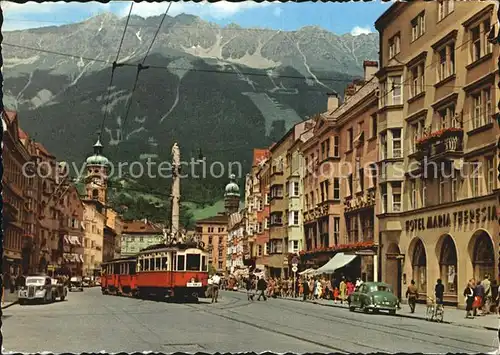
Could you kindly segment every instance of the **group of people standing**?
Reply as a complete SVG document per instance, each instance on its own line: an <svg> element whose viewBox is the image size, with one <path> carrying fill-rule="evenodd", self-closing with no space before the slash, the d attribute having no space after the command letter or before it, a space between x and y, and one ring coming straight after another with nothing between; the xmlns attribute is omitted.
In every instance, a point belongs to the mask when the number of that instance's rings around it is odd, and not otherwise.
<svg viewBox="0 0 500 355"><path fill-rule="evenodd" d="M464 290L463 295L465 297L466 309L466 318L473 318L479 315L486 315L491 313L493 308L496 314L499 309L499 299L500 287L496 280L490 281L490 275L487 273L482 281L471 279L468 283ZM419 297L418 289L415 284L415 280L411 280L410 284L407 289L406 294L411 313L414 313L417 301ZM434 291L435 301L437 305L443 305L445 288L441 279L438 279L435 286Z"/></svg>
<svg viewBox="0 0 500 355"><path fill-rule="evenodd" d="M490 282L490 275L487 273L482 281L473 279L469 280L468 284L464 290L463 296L465 297L466 305L466 318L473 318L479 315L489 315L493 309L495 313L499 313L499 299L500 287L498 284L496 279Z"/></svg>
<svg viewBox="0 0 500 355"><path fill-rule="evenodd" d="M355 288L360 286L362 282L359 278L354 282L344 277L329 279L325 277L311 277L303 276L296 279L294 284L293 278L284 279L270 277L267 282L264 278L258 278L252 275L244 279L245 286L249 300L253 300L256 291L260 292L258 300L262 297L265 301L269 297L273 298L280 297L299 297L304 300L323 299L333 300L335 302L343 303L348 300L348 296L354 292Z"/></svg>
<svg viewBox="0 0 500 355"><path fill-rule="evenodd" d="M350 295L354 292L355 289L361 285L364 282L359 278L354 282L342 276L340 279L335 278L331 279L324 277L316 278L318 277L302 277L301 283L299 289L299 296L303 298L303 301L315 299L324 299L333 300L335 303L340 302L341 304L348 300Z"/></svg>

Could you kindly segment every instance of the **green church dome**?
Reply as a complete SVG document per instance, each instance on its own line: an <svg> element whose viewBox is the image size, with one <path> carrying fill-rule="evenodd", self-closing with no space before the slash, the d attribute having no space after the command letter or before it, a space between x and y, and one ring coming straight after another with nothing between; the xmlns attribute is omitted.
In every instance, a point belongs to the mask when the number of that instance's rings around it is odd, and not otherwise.
<svg viewBox="0 0 500 355"><path fill-rule="evenodd" d="M90 156L86 159L86 165L99 165L106 166L110 164L109 160L102 154L103 146L101 143L99 137L94 145L94 154Z"/></svg>
<svg viewBox="0 0 500 355"><path fill-rule="evenodd" d="M230 177L230 183L227 184L225 188L225 196L240 196L239 187L237 183L236 184L236 179L234 174L231 174Z"/></svg>

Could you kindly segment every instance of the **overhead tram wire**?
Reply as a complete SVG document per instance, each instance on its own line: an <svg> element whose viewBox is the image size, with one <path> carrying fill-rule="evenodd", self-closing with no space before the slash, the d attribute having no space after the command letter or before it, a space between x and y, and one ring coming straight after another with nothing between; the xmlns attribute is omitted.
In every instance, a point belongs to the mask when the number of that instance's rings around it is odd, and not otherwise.
<svg viewBox="0 0 500 355"><path fill-rule="evenodd" d="M105 123L107 117L110 95L111 87L113 83L114 75L116 68L124 66L124 64L118 64L119 57L123 44L126 33L133 8L134 3L132 0L129 11L123 32L115 60L112 64L112 68L110 78L110 80L107 91L105 108L102 122L99 131L99 136L101 136L103 132Z"/></svg>
<svg viewBox="0 0 500 355"><path fill-rule="evenodd" d="M128 100L124 119L121 128L123 133L127 122L132 102L133 96L135 92L137 85L139 77L141 71L149 68L151 66L144 66L145 62L152 48L161 28L166 17L170 9L172 2L170 2L164 14L155 34L145 55L141 63L137 64L137 70L132 91ZM119 145L118 143L117 147L118 149Z"/></svg>

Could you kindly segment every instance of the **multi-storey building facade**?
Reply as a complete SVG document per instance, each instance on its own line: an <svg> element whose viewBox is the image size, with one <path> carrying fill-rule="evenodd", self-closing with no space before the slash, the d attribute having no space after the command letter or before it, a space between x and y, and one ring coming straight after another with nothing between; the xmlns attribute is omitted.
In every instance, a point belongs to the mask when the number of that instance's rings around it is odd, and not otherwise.
<svg viewBox="0 0 500 355"><path fill-rule="evenodd" d="M81 200L77 188L72 184L67 184L59 204L63 209L62 217L60 221L60 238L62 239L63 253L62 267L65 274L72 275L83 275L84 251L84 231L83 227L84 213L84 206Z"/></svg>
<svg viewBox="0 0 500 355"><path fill-rule="evenodd" d="M20 140L17 115L15 112L4 112L2 113L3 137L3 158L4 170L2 178L4 206L3 205L4 227L4 256L3 260L4 270L13 274L29 271L30 254L33 238L32 234L26 234L31 231L26 223L25 215L27 208L26 202L27 186L27 181L26 174L23 174L23 168L26 162L31 160L29 153Z"/></svg>
<svg viewBox="0 0 500 355"><path fill-rule="evenodd" d="M309 126L312 121L308 120L297 124L293 127L276 143L270 149L270 225L269 245L268 249L269 253L268 263L270 275L287 278L289 274L288 245L289 241L288 234L288 202L286 194L286 182L288 178L287 173L290 173L290 169L287 169L287 154L290 148L294 143Z"/></svg>
<svg viewBox="0 0 500 355"><path fill-rule="evenodd" d="M378 239L375 201L377 182L377 174L378 144L377 139L378 81L374 76L378 68L378 62L364 61L364 80L357 80L346 88L343 104L328 118L334 122L334 126L339 135L341 144L341 163L340 176L333 175L334 196L332 200L336 201L338 197L336 189L340 180L340 193L342 197L342 218L334 222L334 233L342 231L338 239L338 243L351 246L366 246L362 254L345 267L351 267L346 274L352 277L360 277L365 281L371 281L378 280L378 264L377 251ZM341 227L336 226L340 221Z"/></svg>
<svg viewBox="0 0 500 355"><path fill-rule="evenodd" d="M269 245L270 235L270 170L271 161L269 151L266 155L259 160L254 159L255 173L259 194L255 197L254 204L257 211L256 240L256 269L268 272Z"/></svg>
<svg viewBox="0 0 500 355"><path fill-rule="evenodd" d="M120 257L121 253L121 236L123 228L123 222L120 215L115 211L108 208L106 211L106 225L104 231L103 259L105 261Z"/></svg>
<svg viewBox="0 0 500 355"><path fill-rule="evenodd" d="M120 255L124 257L135 255L141 250L152 245L155 245L163 242L165 237L162 228L146 220L136 220L134 221L124 221L122 225L121 244L121 248Z"/></svg>
<svg viewBox="0 0 500 355"><path fill-rule="evenodd" d="M220 213L219 215L210 217L196 221L196 232L201 239L209 253L209 262L216 270L221 272L226 270L227 244L227 234L228 216L224 213Z"/></svg>
<svg viewBox="0 0 500 355"><path fill-rule="evenodd" d="M244 268L245 244L246 233L245 228L245 220L244 213L238 212L231 214L228 219L227 240L227 252L226 267L229 272L232 273L237 269L240 268L240 269Z"/></svg>
<svg viewBox="0 0 500 355"><path fill-rule="evenodd" d="M414 279L421 294L432 295L436 279L441 278L445 287L445 301L463 306L461 291L470 278L482 279L485 274L497 275L498 234L499 228L497 217L496 143L499 131L494 121L499 91L495 83L499 81L497 68L498 46L493 46L488 40L490 29L496 21L497 4L491 1L473 2L450 1L395 3L375 22L380 35L380 58L381 68L377 74L380 81L379 111L377 115L381 173L379 184L381 207L379 222L383 280L392 283L401 298L403 287Z"/></svg>
<svg viewBox="0 0 500 355"><path fill-rule="evenodd" d="M313 130L313 126L311 123L309 127L305 127L306 131L299 136L291 146L287 152L286 177L286 189L285 194L288 204L288 223L287 221L288 248L289 252L295 254L304 249L305 244L304 231L303 209L304 205L304 192L303 179L306 168L304 159L301 152L301 147L308 139L312 137Z"/></svg>

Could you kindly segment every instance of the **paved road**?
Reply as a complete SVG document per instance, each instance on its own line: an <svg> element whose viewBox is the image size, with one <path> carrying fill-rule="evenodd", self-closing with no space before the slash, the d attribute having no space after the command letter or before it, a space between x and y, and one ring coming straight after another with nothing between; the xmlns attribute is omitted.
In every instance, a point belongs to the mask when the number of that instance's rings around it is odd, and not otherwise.
<svg viewBox="0 0 500 355"><path fill-rule="evenodd" d="M344 309L321 307L311 304L276 299L250 303L244 294L233 292L222 292L220 303L176 304L100 295L100 289L94 288L81 293L71 293L66 301L47 305L13 306L4 310L3 345L6 351L27 352L98 352L104 350L108 352L158 351L163 352L224 352L263 351L304 353L309 352L417 352L432 353L460 352L477 353L492 352L499 349L497 332L485 330L462 328L458 326L374 314L352 313Z"/></svg>

